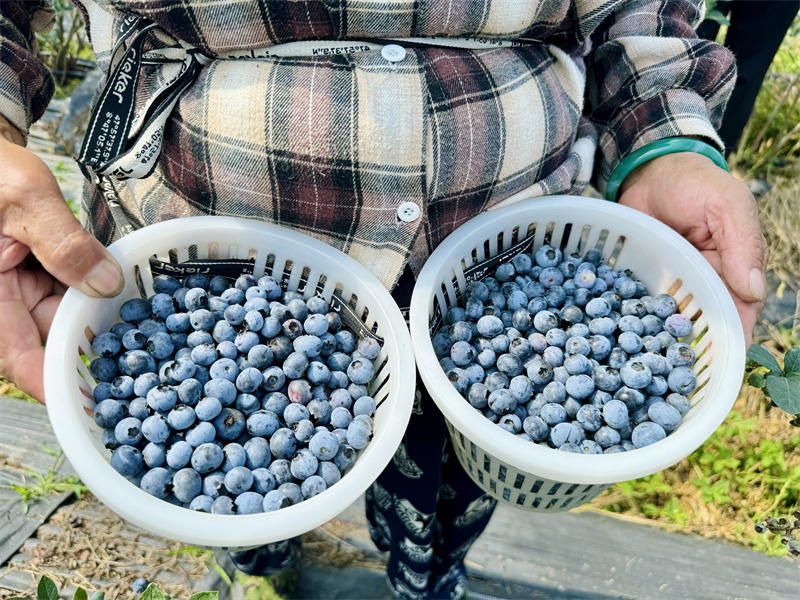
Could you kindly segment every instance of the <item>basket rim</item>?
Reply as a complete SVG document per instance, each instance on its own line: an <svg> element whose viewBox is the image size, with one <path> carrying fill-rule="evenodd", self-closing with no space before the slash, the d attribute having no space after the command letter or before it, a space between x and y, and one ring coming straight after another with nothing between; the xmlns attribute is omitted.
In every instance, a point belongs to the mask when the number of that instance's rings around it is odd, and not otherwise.
<svg viewBox="0 0 800 600"><path fill-rule="evenodd" d="M703 311L721 315L726 331L726 342L714 358L723 361L722 374L714 403L704 408L703 418L685 422L674 432L658 443L633 451L608 455L587 455L564 452L531 443L499 428L471 406L453 387L440 367L428 331L428 317L433 293L442 282L442 270L450 271L474 246L474 239L483 240L487 232L499 233L508 229L509 220L517 215L531 215L542 209L556 209L573 214L585 214L579 211L597 211L600 200L567 195L525 198L510 205L490 210L475 217L449 235L436 249L423 267L412 295L410 310L410 329L419 374L444 416L466 438L484 451L520 471L554 481L584 484L604 484L630 480L662 470L680 461L702 444L723 421L737 397L745 362L744 334L734 303L721 279L699 251L675 231L653 218L633 209L613 203L603 203L603 211L647 231L651 238L667 242L693 264L713 294L716 304Z"/></svg>
<svg viewBox="0 0 800 600"><path fill-rule="evenodd" d="M148 531L189 544L217 548L248 547L289 538L312 529L334 517L359 497L390 461L403 437L413 405L415 377L391 377L397 373L416 373L410 337L405 320L389 292L365 267L340 251L314 238L273 224L235 217L215 216L199 216L171 220L147 226L120 239L108 248L128 274L136 261L137 247L143 244L181 246L180 235L204 233L220 235L224 232L232 236L246 228L273 243L291 242L319 255L319 265L334 265L353 274L353 283L359 280L359 298L373 298L370 304L390 335L384 334L388 363L393 400L380 436L375 436L360 458L340 482L313 498L275 512L232 516L203 513L170 504L146 493L116 472L96 448L90 429L97 426L86 421L83 405L85 398L76 385L74 391L64 394L65 382L80 382L80 377L75 368L75 346L70 347L72 324L69 317L81 306L100 309L104 300L90 298L70 288L60 303L48 339L45 355L45 393L49 418L59 444L83 483L105 504L123 518ZM276 539L274 531L286 531L284 536Z"/></svg>

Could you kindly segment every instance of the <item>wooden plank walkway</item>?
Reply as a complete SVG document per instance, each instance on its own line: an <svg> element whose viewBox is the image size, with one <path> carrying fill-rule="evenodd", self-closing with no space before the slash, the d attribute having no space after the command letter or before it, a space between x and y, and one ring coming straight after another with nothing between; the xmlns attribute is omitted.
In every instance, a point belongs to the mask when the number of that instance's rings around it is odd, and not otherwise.
<svg viewBox="0 0 800 600"><path fill-rule="evenodd" d="M17 491L3 487L0 491L0 598L4 589L19 593L32 593L40 574L46 574L59 583L63 598L71 598L76 585L105 591L108 600L127 595L130 584L146 570L148 578L158 582L167 592L182 598L195 591L214 589L221 590L223 600L227 597L227 588L216 571L209 569L202 558L191 554L170 554L181 545L158 537L125 522L88 493L79 502L71 502L70 494L52 495L40 501L32 502L27 515L23 514ZM54 451L59 449L44 406L6 397L0 397L0 482L19 482L26 471L45 473L53 466L54 457L43 450L45 444ZM71 466L65 461L57 472L61 477L73 474Z"/></svg>
<svg viewBox="0 0 800 600"><path fill-rule="evenodd" d="M52 495L40 501L31 503L27 515L23 512L19 494L8 486L12 484L23 484L30 479L28 472L45 473L53 467L55 459L52 453L58 446L50 425L44 407L5 397L0 397L0 565L8 560L58 506L68 498L68 494ZM75 473L66 460L56 472L61 478ZM45 448L51 449L51 453L46 453Z"/></svg>

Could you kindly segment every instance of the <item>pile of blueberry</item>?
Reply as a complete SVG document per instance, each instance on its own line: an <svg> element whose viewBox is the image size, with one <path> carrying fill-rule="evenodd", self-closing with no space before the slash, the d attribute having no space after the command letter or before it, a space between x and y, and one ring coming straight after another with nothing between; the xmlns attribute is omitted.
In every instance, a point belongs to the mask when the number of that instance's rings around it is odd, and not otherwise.
<svg viewBox="0 0 800 600"><path fill-rule="evenodd" d="M243 275L233 282L225 277L193 274L183 280L163 274L153 280L154 296L128 300L119 308L122 321L94 338L92 348L98 356L89 365L96 380L94 420L103 430L103 444L112 451L111 467L150 494L177 505L214 514L247 514L272 511L313 497L339 481L371 439L376 404L366 387L374 377L374 363L382 347L373 337L356 338L324 299L283 291L275 278Z"/></svg>
<svg viewBox="0 0 800 600"><path fill-rule="evenodd" d="M532 254L520 253L479 281L470 282L465 289L463 306L451 307L444 316L444 324L432 338L433 347L451 384L472 406L503 429L523 439L568 452L591 454L626 452L658 442L677 429L690 406L689 396L698 385L692 369L695 359L694 349L679 339L691 334L692 322L678 312L676 300L668 294L649 295L645 286L628 270L614 270L604 263L600 250L566 256L557 248L546 244Z"/></svg>

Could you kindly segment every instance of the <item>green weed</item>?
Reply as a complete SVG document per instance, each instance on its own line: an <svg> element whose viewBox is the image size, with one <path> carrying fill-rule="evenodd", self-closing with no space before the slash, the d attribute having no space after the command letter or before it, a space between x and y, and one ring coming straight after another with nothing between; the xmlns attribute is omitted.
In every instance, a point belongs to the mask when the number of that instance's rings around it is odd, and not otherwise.
<svg viewBox="0 0 800 600"><path fill-rule="evenodd" d="M72 492L79 498L82 493L90 491L83 485L78 477L73 475L64 477L57 474L64 460L63 453L60 449L56 450L43 443L43 450L55 457L53 465L46 473L42 474L29 471L22 478L21 483L12 483L9 487L19 494L23 513L27 514L31 502L54 493Z"/></svg>

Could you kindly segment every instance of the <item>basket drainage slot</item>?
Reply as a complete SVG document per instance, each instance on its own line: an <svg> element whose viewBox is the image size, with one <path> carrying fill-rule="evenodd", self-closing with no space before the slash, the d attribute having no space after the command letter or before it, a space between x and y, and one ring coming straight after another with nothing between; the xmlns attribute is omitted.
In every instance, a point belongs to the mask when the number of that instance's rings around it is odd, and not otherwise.
<svg viewBox="0 0 800 600"><path fill-rule="evenodd" d="M563 485L560 483L555 483L547 493L547 495L555 495L561 487Z"/></svg>
<svg viewBox="0 0 800 600"><path fill-rule="evenodd" d="M515 479L513 486L516 489L521 489L523 484L524 484L525 479L524 475L520 474L518 474Z"/></svg>

